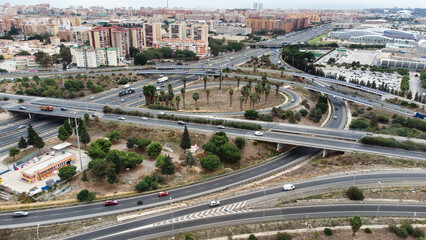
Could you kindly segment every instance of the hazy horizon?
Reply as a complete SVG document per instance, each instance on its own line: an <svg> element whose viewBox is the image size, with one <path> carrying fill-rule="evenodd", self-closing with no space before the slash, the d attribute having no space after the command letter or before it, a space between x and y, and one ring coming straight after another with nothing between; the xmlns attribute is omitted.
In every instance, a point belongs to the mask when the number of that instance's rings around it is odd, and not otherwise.
<svg viewBox="0 0 426 240"><path fill-rule="evenodd" d="M252 8L254 2L259 2L263 3L263 8L272 9L272 8L277 9L279 8L284 9L355 9L378 8L391 8L395 7L402 8L426 8L426 1L410 0L403 1L404 7L399 0L378 0L374 1L366 0L360 0L355 3L342 3L341 0L310 0L301 2L273 0L263 1L250 1L236 0L232 1L222 0L213 1L193 0L168 0L168 4L169 8L173 8L200 9L204 8L209 9L217 9ZM51 7L67 8L71 5L75 7L80 6L86 7L95 6L101 6L106 8L125 7L131 7L138 9L141 7L151 7L155 8L162 7L166 7L167 0L161 0L153 2L144 0L140 1L130 0L123 0L119 1L109 0L103 0L101 5L99 1L91 0L74 0L70 2L54 0L7 0L0 0L1 4L9 3L12 5L33 5L47 3L51 5Z"/></svg>

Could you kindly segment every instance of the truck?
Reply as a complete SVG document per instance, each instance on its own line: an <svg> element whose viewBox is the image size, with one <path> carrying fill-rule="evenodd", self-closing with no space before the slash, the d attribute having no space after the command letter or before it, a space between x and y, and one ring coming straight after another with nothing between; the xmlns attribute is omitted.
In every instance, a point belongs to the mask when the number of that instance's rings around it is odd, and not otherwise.
<svg viewBox="0 0 426 240"><path fill-rule="evenodd" d="M417 118L425 119L426 117L426 115L418 113L419 112L415 112L414 115L414 117L419 117Z"/></svg>
<svg viewBox="0 0 426 240"><path fill-rule="evenodd" d="M43 111L53 111L53 106L40 106L40 109Z"/></svg>
<svg viewBox="0 0 426 240"><path fill-rule="evenodd" d="M162 83L166 81L168 81L168 77L162 77L158 79L157 82L158 83Z"/></svg>

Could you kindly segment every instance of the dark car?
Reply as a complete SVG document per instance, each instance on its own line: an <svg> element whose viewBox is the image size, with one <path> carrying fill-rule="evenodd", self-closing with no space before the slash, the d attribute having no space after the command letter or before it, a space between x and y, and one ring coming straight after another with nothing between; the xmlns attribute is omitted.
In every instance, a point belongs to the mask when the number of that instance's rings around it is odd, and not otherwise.
<svg viewBox="0 0 426 240"><path fill-rule="evenodd" d="M63 111L67 111L67 109L68 108L64 107L59 108Z"/></svg>

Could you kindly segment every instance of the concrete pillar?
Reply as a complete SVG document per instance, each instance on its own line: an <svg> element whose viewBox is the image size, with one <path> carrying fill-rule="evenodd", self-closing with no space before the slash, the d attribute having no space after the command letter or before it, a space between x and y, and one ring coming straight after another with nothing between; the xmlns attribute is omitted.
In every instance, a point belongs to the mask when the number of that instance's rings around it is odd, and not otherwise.
<svg viewBox="0 0 426 240"><path fill-rule="evenodd" d="M326 157L328 153L328 150L326 149L324 149L322 155L322 157Z"/></svg>
<svg viewBox="0 0 426 240"><path fill-rule="evenodd" d="M281 150L285 145L281 143L277 143L277 151Z"/></svg>
<svg viewBox="0 0 426 240"><path fill-rule="evenodd" d="M30 112L29 115L29 119L33 118L32 117Z"/></svg>

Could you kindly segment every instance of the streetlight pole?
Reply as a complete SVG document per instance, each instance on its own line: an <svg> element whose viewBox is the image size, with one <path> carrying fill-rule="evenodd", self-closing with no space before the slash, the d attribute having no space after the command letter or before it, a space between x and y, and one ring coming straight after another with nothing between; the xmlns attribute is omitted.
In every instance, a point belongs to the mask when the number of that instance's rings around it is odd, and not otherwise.
<svg viewBox="0 0 426 240"><path fill-rule="evenodd" d="M354 174L353 185L355 185L355 183L356 173ZM357 171L356 165L355 162L354 165Z"/></svg>
<svg viewBox="0 0 426 240"><path fill-rule="evenodd" d="M266 191L264 187L262 185L262 189L264 193L264 197L266 198ZM265 208L263 208L263 221L265 221Z"/></svg>
<svg viewBox="0 0 426 240"><path fill-rule="evenodd" d="M39 228L40 224L37 224L37 240L39 240Z"/></svg>
<svg viewBox="0 0 426 240"><path fill-rule="evenodd" d="M77 118L75 118L76 130L77 140L79 152L80 163L81 167L81 171L83 171L83 165L82 160L83 162L81 155L80 141L79 140L78 127Z"/></svg>
<svg viewBox="0 0 426 240"><path fill-rule="evenodd" d="M172 202L172 197L170 197L170 201L171 203L170 207L171 211L171 216L172 228L172 232L174 228L173 223L174 223L173 219L173 215Z"/></svg>
<svg viewBox="0 0 426 240"><path fill-rule="evenodd" d="M381 183L379 180L378 184L380 185L381 189L381 195L380 200L382 200L383 194L383 188ZM378 215L380 207L380 201L378 207L376 214L376 218L378 218Z"/></svg>

